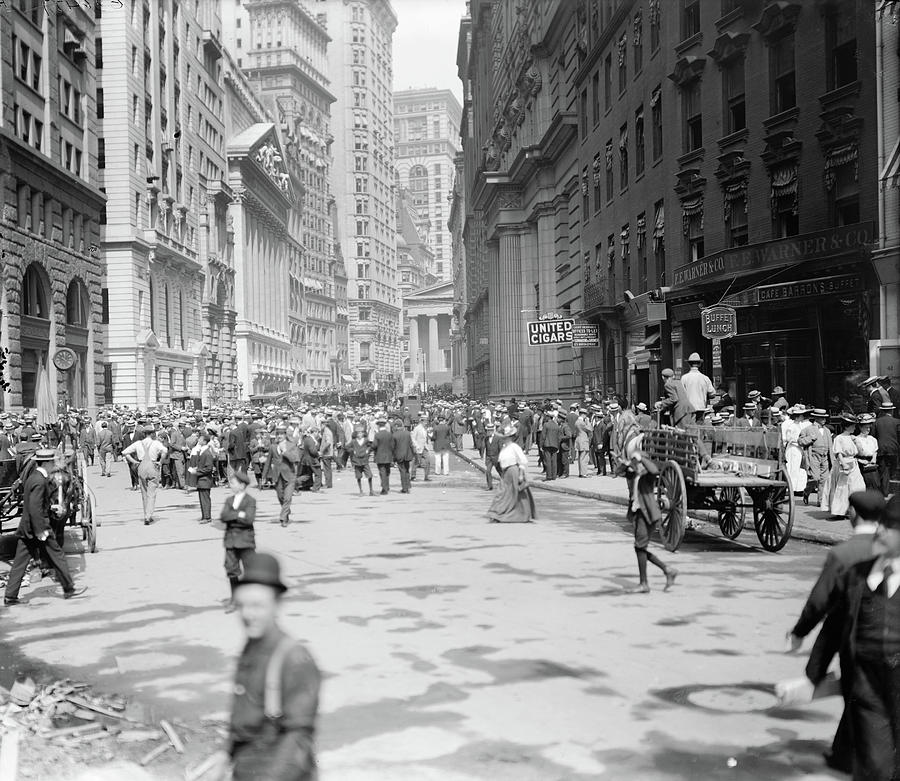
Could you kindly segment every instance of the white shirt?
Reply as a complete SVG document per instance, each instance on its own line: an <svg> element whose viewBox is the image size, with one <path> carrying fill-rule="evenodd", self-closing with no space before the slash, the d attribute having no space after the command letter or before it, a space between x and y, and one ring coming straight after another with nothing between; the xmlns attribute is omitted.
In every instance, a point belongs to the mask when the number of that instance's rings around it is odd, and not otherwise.
<svg viewBox="0 0 900 781"><path fill-rule="evenodd" d="M499 456L499 464L503 469L518 465L527 470L528 464L527 457L522 449L514 441L509 441L501 450Z"/></svg>
<svg viewBox="0 0 900 781"><path fill-rule="evenodd" d="M683 386L688 400L695 410L701 410L706 408L709 402L709 398L715 395L715 390L709 377L702 373L697 367L692 367L688 373L682 375L681 380Z"/></svg>
<svg viewBox="0 0 900 781"><path fill-rule="evenodd" d="M159 461L167 451L167 447L155 439L144 439L134 442L122 451L122 456L134 454L137 459L141 462L147 454L152 461Z"/></svg>
<svg viewBox="0 0 900 781"><path fill-rule="evenodd" d="M871 591L875 592L884 580L884 570L889 564L892 570L887 583L887 595L890 599L900 588L900 557L891 559L881 556L874 564L867 578L867 584Z"/></svg>
<svg viewBox="0 0 900 781"><path fill-rule="evenodd" d="M853 535L869 534L873 534L877 531L878 525L877 523L863 522L858 522L853 531Z"/></svg>
<svg viewBox="0 0 900 781"><path fill-rule="evenodd" d="M238 511L239 506L245 495L246 491L242 491L235 494L233 500L233 509Z"/></svg>

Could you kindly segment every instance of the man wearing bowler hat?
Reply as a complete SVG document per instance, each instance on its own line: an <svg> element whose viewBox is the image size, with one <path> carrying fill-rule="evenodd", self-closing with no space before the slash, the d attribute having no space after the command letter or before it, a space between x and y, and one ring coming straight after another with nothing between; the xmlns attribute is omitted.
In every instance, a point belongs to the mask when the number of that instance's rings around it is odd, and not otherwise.
<svg viewBox="0 0 900 781"><path fill-rule="evenodd" d="M234 600L234 593L241 575L242 561L255 551L255 536L254 525L256 510L256 499L247 493L250 479L246 471L238 470L229 475L229 484L233 492L228 498L220 513L220 519L225 525L224 543L225 551L225 560L224 564L231 591L231 598L226 612L231 612L235 609Z"/></svg>
<svg viewBox="0 0 900 781"><path fill-rule="evenodd" d="M54 568L66 599L83 594L87 587L76 588L69 571L65 556L52 529L49 512L57 506L52 504L52 496L48 479L50 466L56 456L56 451L51 449L40 449L35 452L33 459L35 466L25 480L22 491L22 515L17 531L17 545L5 592L4 605L9 606L19 603L19 590L29 562L33 558L39 561L46 558Z"/></svg>
<svg viewBox="0 0 900 781"><path fill-rule="evenodd" d="M255 781L259 779L286 781L314 781L317 777L314 742L321 676L315 662L305 647L282 630L277 623L281 599L287 588L282 581L278 561L271 554L254 552L244 559L244 572L235 590L235 601L238 613L247 635L247 642L239 659L235 679L227 756L221 755L215 778L226 779L229 763L233 781Z"/></svg>

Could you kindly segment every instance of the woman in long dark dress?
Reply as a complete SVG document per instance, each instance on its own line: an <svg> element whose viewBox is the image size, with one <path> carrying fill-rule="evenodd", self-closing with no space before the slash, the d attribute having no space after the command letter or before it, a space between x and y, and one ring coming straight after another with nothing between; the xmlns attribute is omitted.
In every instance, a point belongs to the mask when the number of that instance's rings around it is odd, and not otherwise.
<svg viewBox="0 0 900 781"><path fill-rule="evenodd" d="M535 505L531 491L528 485L527 472L528 462L526 454L514 441L517 431L517 425L511 422L496 434L503 440L498 462L502 475L497 492L488 511L488 517L491 522L508 523L524 523L533 521L536 517Z"/></svg>

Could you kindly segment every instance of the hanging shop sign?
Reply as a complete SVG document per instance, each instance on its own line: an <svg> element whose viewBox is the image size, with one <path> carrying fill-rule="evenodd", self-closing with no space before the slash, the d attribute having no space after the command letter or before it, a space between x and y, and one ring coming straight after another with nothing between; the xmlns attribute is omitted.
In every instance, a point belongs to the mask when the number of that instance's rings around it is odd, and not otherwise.
<svg viewBox="0 0 900 781"><path fill-rule="evenodd" d="M574 331L574 319L557 317L527 322L528 345L534 346L568 344L573 343Z"/></svg>
<svg viewBox="0 0 900 781"><path fill-rule="evenodd" d="M737 313L733 308L719 305L701 310L701 332L704 337L711 339L721 339L733 337L737 334Z"/></svg>
<svg viewBox="0 0 900 781"><path fill-rule="evenodd" d="M600 347L600 340L599 325L588 323L576 323L573 328L573 347Z"/></svg>

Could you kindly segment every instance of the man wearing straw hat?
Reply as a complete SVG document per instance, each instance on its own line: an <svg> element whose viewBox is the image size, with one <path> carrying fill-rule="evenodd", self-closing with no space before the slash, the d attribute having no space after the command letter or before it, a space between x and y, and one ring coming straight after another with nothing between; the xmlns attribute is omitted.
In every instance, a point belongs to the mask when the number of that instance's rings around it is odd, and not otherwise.
<svg viewBox="0 0 900 781"><path fill-rule="evenodd" d="M818 498L819 506L824 507L827 503L827 487L831 470L832 434L826 423L828 415L826 409L816 408L810 413L811 423L799 433L798 444L805 451L806 459L807 482L803 492L804 505L808 505L810 495L815 492Z"/></svg>

